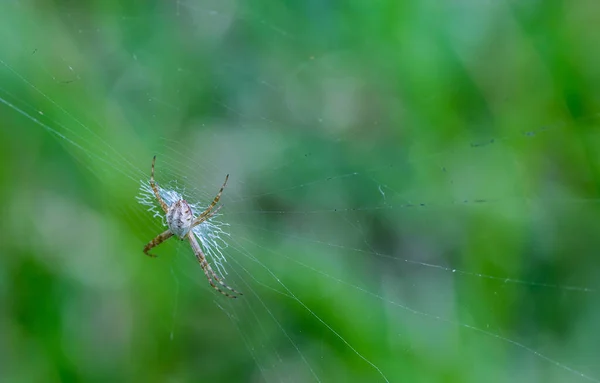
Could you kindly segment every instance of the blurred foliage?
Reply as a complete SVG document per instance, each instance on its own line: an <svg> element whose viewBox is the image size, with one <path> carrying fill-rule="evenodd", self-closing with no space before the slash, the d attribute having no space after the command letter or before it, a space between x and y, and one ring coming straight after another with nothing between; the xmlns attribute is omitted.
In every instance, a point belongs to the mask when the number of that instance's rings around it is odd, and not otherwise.
<svg viewBox="0 0 600 383"><path fill-rule="evenodd" d="M600 23L600 6L596 1L558 2L305 1L295 2L215 0L163 1L9 1L0 4L0 195L3 201L0 270L0 380L8 382L131 381L157 382L346 381L475 382L579 382L600 380L600 307L597 288L600 260L598 113L600 102L600 59L594 27ZM226 172L231 174L221 219L229 225L227 282L246 295L232 302L211 290L188 245L172 240L157 248L158 259L146 258L140 250L165 227L135 200L140 183L148 180L151 157L157 154L157 180L164 186L185 190L190 199L206 204L213 198Z"/></svg>

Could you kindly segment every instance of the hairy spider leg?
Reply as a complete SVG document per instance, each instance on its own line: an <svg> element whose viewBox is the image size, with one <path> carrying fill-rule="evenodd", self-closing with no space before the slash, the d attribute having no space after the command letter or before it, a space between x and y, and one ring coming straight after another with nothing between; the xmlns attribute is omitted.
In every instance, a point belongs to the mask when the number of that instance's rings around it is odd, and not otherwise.
<svg viewBox="0 0 600 383"><path fill-rule="evenodd" d="M144 248L144 253L149 256L152 257L156 257L156 255L151 254L150 255L149 250L159 245L166 240L173 236L173 233L169 230L166 231L160 234L149 242Z"/></svg>
<svg viewBox="0 0 600 383"><path fill-rule="evenodd" d="M202 218L202 215L199 216L194 222L191 226L190 230L208 220L218 213L218 211L224 206L223 204L219 206L207 215Z"/></svg>
<svg viewBox="0 0 600 383"><path fill-rule="evenodd" d="M169 212L168 211L168 207L161 197L158 188L155 183L154 178L154 172L156 156L153 157L153 158L151 170L151 175L150 184L156 198L160 204L165 213Z"/></svg>
<svg viewBox="0 0 600 383"><path fill-rule="evenodd" d="M234 293L239 295L243 295L242 293L235 290L224 283L216 274L211 267L202 251L200 246L197 241L192 232L188 236L190 243L195 254L208 280L210 285L216 290L229 298L237 298L237 296L229 294L218 287L213 281L213 279L226 289Z"/></svg>
<svg viewBox="0 0 600 383"><path fill-rule="evenodd" d="M227 174L224 182L218 193L212 202L206 209L204 212L197 217L192 225L192 227L193 227L203 222L209 218L210 217L208 217L211 211L214 207L219 201L221 197L223 191L226 186L228 180L229 174Z"/></svg>

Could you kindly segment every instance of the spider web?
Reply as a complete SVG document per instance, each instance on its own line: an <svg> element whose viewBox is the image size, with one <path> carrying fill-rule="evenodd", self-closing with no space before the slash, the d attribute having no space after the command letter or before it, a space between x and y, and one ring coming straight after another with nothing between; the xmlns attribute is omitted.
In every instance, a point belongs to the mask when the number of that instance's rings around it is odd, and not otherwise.
<svg viewBox="0 0 600 383"><path fill-rule="evenodd" d="M387 61L399 62L389 51L398 41L368 41L346 24L358 19L373 26L350 6L334 32L322 15L336 15L324 2L296 9L291 4L179 1L110 12L67 3L39 14L30 2L8 2L2 5L0 64L0 113L8 128L3 132L23 153L7 147L7 158L44 156L57 162L36 160L47 171L65 175L65 187L40 175L40 193L25 194L42 213L40 222L56 222L56 215L82 214L76 237L112 238L108 250L98 255L86 245L57 239L60 223L35 225L43 251L60 253L59 262L48 264L57 274L76 280L110 301L119 299L119 318L137 318L114 343L118 351L133 343L141 363L152 354L143 345L154 345L161 361L148 374L180 380L270 381L599 381L597 267L598 198L595 148L598 144L596 111L574 117L547 95L555 93L547 77L528 72L544 68L512 14L500 6L478 5L479 19L502 27L533 63L528 66L515 57L513 72L492 66L499 75L521 76L504 83L474 64L474 33L448 21L447 34L472 79L481 88L500 82L498 94L488 95L486 106L473 99L466 109L478 110L462 119L447 109L465 107L452 101L455 91L429 92L448 79L426 77L440 68L420 57L445 59L431 44L438 39L414 24L419 44L401 47L402 54L418 57L398 70L426 83L415 88L427 93L398 92L375 68L390 74ZM231 301L213 292L187 244L170 240L156 249L157 260L144 258L141 247L164 229L164 221L147 187L152 156L157 155L156 177L167 202L184 196L197 212L210 203L227 173L232 175L222 198L225 207L197 233L212 263L231 286L245 295ZM88 373L103 368L90 366L79 355L71 357ZM523 94L504 95L520 89L512 81L535 84ZM87 213L69 210L68 195ZM307 28L297 12L311 19L317 27ZM66 190L75 184L94 198ZM23 216L18 203L10 217ZM363 58L364 52L375 52L373 59Z"/></svg>

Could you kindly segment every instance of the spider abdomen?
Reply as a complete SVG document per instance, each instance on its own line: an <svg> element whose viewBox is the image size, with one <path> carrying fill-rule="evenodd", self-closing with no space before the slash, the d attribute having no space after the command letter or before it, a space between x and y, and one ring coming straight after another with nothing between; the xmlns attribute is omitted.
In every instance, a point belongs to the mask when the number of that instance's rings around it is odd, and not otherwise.
<svg viewBox="0 0 600 383"><path fill-rule="evenodd" d="M171 205L168 209L167 216L167 224L171 232L176 236L182 239L186 236L190 229L193 222L194 218L192 210L189 205L185 200L178 200Z"/></svg>

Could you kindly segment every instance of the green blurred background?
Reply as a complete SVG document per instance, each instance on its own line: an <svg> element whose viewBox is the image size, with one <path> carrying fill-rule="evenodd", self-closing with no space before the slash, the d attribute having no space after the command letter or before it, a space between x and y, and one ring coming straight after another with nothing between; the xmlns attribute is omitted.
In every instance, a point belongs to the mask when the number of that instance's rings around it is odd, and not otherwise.
<svg viewBox="0 0 600 383"><path fill-rule="evenodd" d="M7 1L0 3L0 195L3 201L0 248L0 380L4 382L309 382L583 382L600 380L599 217L600 191L598 117L600 102L600 54L596 29L600 22L600 5L595 1L502 2L488 1L257 1L213 0L165 1ZM165 227L135 199L141 182L147 182L152 156L157 155L157 180L163 186L183 190L191 201L207 205L229 172L221 219L226 231L227 282L245 295L231 301L211 289L188 244L170 240L156 249L157 259L145 257L141 248Z"/></svg>

